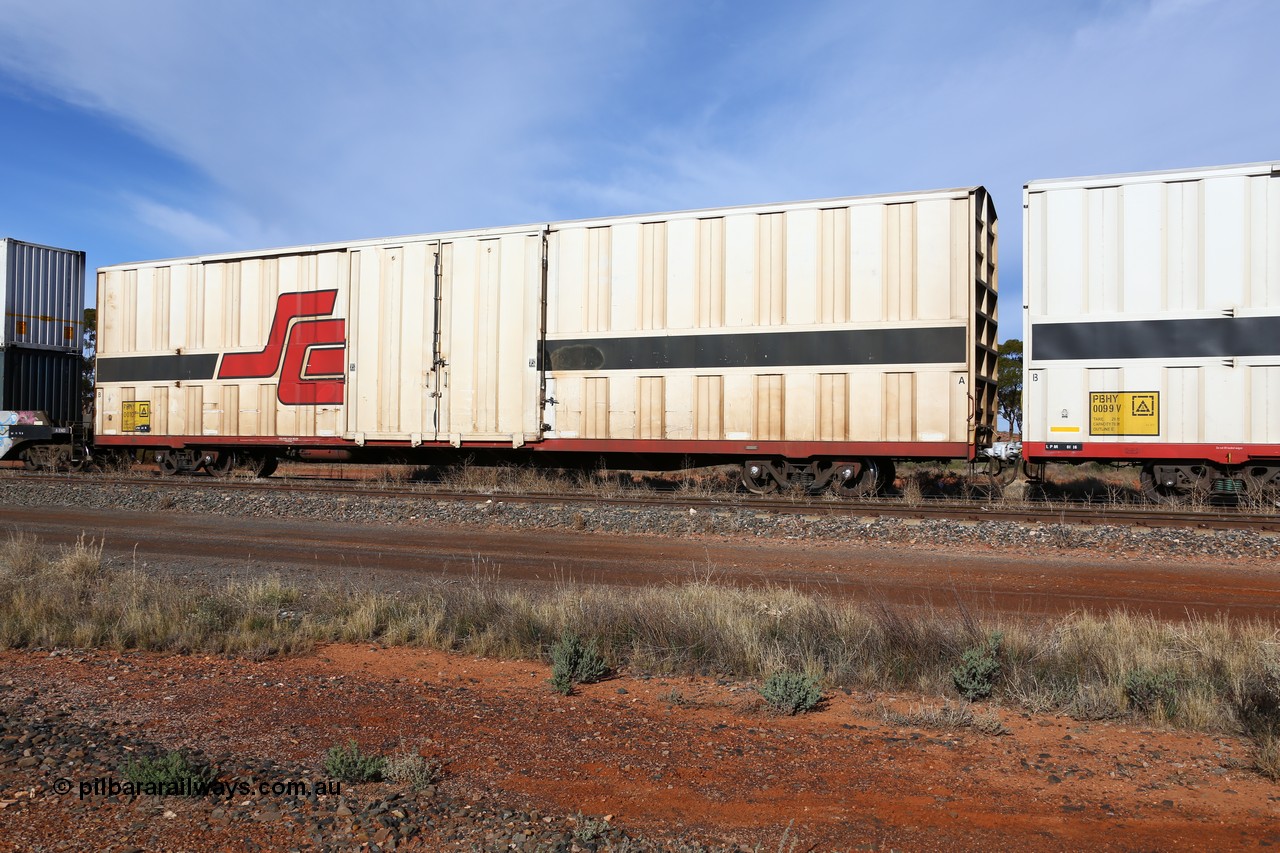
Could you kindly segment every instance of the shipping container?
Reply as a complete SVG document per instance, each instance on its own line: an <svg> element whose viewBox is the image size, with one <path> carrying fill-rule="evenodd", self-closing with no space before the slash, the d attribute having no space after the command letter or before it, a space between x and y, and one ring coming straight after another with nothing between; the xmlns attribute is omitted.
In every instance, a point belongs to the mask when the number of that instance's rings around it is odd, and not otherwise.
<svg viewBox="0 0 1280 853"><path fill-rule="evenodd" d="M85 288L85 256L83 252L61 249L5 238L0 240L0 314L4 317L0 330L0 347L18 346L67 352L81 350Z"/></svg>
<svg viewBox="0 0 1280 853"><path fill-rule="evenodd" d="M539 438L537 353L541 315L543 228L421 236L99 269L98 434L103 440L179 446L244 440L291 445L362 446L369 442L417 445L436 442L520 445ZM143 402L148 415L136 417Z"/></svg>
<svg viewBox="0 0 1280 853"><path fill-rule="evenodd" d="M742 452L803 458L821 455L968 458L976 437L993 426L996 331L995 213L983 189L977 188L556 224L548 230L547 393L556 399L546 435L585 449L607 448L613 442L656 441L673 450Z"/></svg>
<svg viewBox="0 0 1280 853"><path fill-rule="evenodd" d="M1024 191L1025 405L1024 456L1029 461L1144 460L1143 481L1149 496L1168 501L1199 491L1240 491L1280 478L1280 320L1280 162L1236 166L1029 182Z"/></svg>
<svg viewBox="0 0 1280 853"><path fill-rule="evenodd" d="M68 424L80 421L81 354L53 350L11 346L0 350L0 410L42 412L55 424Z"/></svg>
<svg viewBox="0 0 1280 853"><path fill-rule="evenodd" d="M996 339L996 214L987 193L976 188L567 222L117 265L99 270L98 442L182 450L187 465L209 449L463 449L611 456L641 454L652 460L760 458L770 465L876 457L973 458L994 427Z"/></svg>

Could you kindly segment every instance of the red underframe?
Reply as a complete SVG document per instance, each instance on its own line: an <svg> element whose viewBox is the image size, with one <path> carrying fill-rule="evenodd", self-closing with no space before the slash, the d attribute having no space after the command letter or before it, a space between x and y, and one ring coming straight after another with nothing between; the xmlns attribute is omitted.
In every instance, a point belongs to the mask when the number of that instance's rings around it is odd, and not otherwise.
<svg viewBox="0 0 1280 853"><path fill-rule="evenodd" d="M793 459L816 457L868 457L974 459L974 448L963 442L747 442L743 441L639 439L631 440L547 439L522 445L518 450L533 452L728 455L743 457L779 457ZM338 436L282 436L255 437L219 436L173 436L128 434L95 436L95 444L106 446L165 447L169 448L238 446L307 448L360 447L354 441ZM459 448L454 448L446 441L428 441L418 446L425 449L513 449L510 441L467 441ZM368 441L362 446L370 448L410 448L409 441Z"/></svg>
<svg viewBox="0 0 1280 853"><path fill-rule="evenodd" d="M1241 464L1256 460L1280 460L1280 444L1184 444L1144 442L1114 443L1060 441L1053 444L1081 444L1079 451L1047 450L1047 442L1023 442L1023 459L1032 464L1057 461L1110 461L1133 462L1145 460L1164 460L1207 461L1226 465Z"/></svg>

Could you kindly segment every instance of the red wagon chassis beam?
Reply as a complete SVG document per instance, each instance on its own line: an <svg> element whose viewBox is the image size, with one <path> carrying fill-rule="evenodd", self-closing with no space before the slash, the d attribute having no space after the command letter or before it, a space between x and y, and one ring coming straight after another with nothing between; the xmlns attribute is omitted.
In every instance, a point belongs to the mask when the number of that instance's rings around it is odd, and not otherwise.
<svg viewBox="0 0 1280 853"><path fill-rule="evenodd" d="M1139 462L1147 460L1172 460L1205 461L1223 465L1236 465L1263 460L1280 461L1280 444L1207 444L1165 443L1045 442L1023 442L1023 457L1028 463L1097 461L1102 462Z"/></svg>
<svg viewBox="0 0 1280 853"><path fill-rule="evenodd" d="M519 450L543 453L659 454L701 456L775 457L792 459L852 457L876 457L971 460L977 457L974 447L964 442L809 442L639 439L635 440L548 439L523 445ZM511 441L469 441L455 448L447 441L427 441L415 447L407 441L368 441L363 445L339 436L174 436L129 434L97 436L95 443L99 446L184 448L189 447L251 447L324 448L443 449L513 449Z"/></svg>
<svg viewBox="0 0 1280 853"><path fill-rule="evenodd" d="M172 436L164 435L119 434L95 436L94 444L98 446L121 447L151 447L181 449L191 447L229 447L238 446L255 448L272 447L300 448L305 447L356 447L355 442L337 436L312 436L290 437L256 436L249 437L212 435L204 436Z"/></svg>
<svg viewBox="0 0 1280 853"><path fill-rule="evenodd" d="M965 442L910 442L758 441L688 440L647 439L625 440L571 439L547 439L532 447L547 451L621 453L711 455L723 456L728 455L798 459L821 457L868 457L973 459L977 457L974 448Z"/></svg>

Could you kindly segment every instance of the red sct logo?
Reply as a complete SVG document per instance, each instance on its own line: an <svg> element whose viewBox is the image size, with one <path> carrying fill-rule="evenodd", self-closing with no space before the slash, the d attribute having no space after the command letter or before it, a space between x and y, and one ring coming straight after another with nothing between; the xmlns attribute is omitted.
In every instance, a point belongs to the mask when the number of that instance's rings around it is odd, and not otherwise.
<svg viewBox="0 0 1280 853"><path fill-rule="evenodd" d="M254 379L279 377L277 395L280 403L287 405L342 404L344 391L345 321L339 318L309 319L332 314L337 296L336 290L280 294L267 343L259 352L224 354L217 375L219 379Z"/></svg>

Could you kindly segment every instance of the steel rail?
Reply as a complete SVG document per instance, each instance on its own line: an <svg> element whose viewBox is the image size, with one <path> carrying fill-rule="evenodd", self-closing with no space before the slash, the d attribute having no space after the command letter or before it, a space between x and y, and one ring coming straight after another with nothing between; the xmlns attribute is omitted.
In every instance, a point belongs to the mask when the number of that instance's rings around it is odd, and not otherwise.
<svg viewBox="0 0 1280 853"><path fill-rule="evenodd" d="M981 503L950 498L929 498L913 505L896 498L837 499L816 497L796 498L760 497L747 494L710 496L671 492L607 497L582 493L489 492L461 491L427 485L406 484L393 488L362 481L357 485L348 480L327 481L309 478L278 478L259 480L189 476L120 477L21 472L18 478L76 485L159 487L177 489L198 488L216 490L332 494L394 499L516 503L589 504L616 506L683 507L706 510L764 511L794 515L849 516L869 518L934 519L971 523L993 521L1044 524L1106 525L1213 530L1249 530L1265 533L1280 532L1280 513L1262 514L1213 510L1173 510L1156 506L1120 506L1109 504L1011 503L998 499Z"/></svg>

